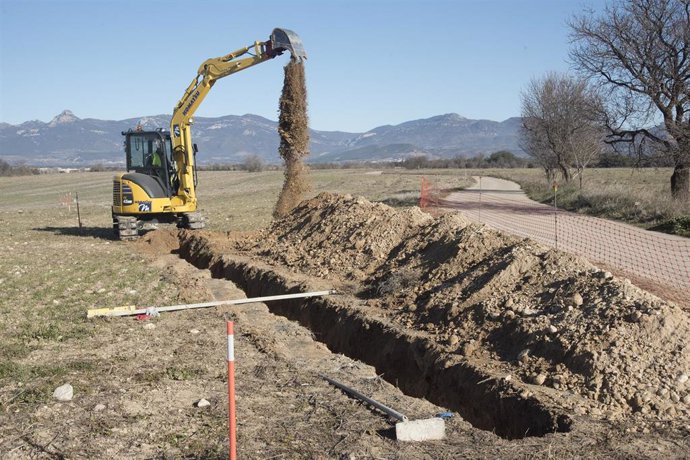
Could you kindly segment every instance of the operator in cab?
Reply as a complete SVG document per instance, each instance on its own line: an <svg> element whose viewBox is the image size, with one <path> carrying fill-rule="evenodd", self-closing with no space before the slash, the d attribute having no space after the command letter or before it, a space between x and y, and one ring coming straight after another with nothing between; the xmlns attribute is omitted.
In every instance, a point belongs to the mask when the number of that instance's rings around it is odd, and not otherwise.
<svg viewBox="0 0 690 460"><path fill-rule="evenodd" d="M165 177L164 172L162 166L163 162L162 160L163 152L162 145L160 140L156 140L155 145L153 150L147 159L147 166L149 167L153 174L160 178L164 183Z"/></svg>

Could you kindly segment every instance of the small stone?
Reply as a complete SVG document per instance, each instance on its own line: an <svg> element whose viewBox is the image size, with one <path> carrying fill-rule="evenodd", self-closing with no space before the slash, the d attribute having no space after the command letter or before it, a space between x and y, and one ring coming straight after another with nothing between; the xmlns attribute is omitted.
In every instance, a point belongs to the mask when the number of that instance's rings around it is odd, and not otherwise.
<svg viewBox="0 0 690 460"><path fill-rule="evenodd" d="M549 325L548 330L548 332L554 334L558 332L558 328L553 325Z"/></svg>
<svg viewBox="0 0 690 460"><path fill-rule="evenodd" d="M532 380L534 384L541 385L543 385L545 382L547 377L545 374L541 373L536 375L535 375Z"/></svg>
<svg viewBox="0 0 690 460"><path fill-rule="evenodd" d="M687 394L689 395L685 395L682 399L682 402L685 404L690 404L690 394Z"/></svg>
<svg viewBox="0 0 690 460"><path fill-rule="evenodd" d="M97 404L94 408L93 410L97 412L100 411L104 410L107 407L103 404Z"/></svg>
<svg viewBox="0 0 690 460"><path fill-rule="evenodd" d="M525 363L528 361L530 352L530 349L524 349L518 354L517 359L520 362L524 364Z"/></svg>
<svg viewBox="0 0 690 460"><path fill-rule="evenodd" d="M606 279L611 279L613 277L612 273L611 273L607 271L603 273L603 278Z"/></svg>
<svg viewBox="0 0 690 460"><path fill-rule="evenodd" d="M456 334L452 334L454 335L451 335L448 341L448 342L450 346L454 346L458 344L459 340L459 338Z"/></svg>
<svg viewBox="0 0 690 460"><path fill-rule="evenodd" d="M508 319L514 319L516 315L515 316L515 312L511 310L507 310L505 313L505 317Z"/></svg>
<svg viewBox="0 0 690 460"><path fill-rule="evenodd" d="M512 376L513 375L509 374L504 377L505 382L506 381L510 381L512 380Z"/></svg>
<svg viewBox="0 0 690 460"><path fill-rule="evenodd" d="M190 329L188 332L191 334L198 334L201 332L197 329Z"/></svg>
<svg viewBox="0 0 690 460"><path fill-rule="evenodd" d="M511 298L508 298L505 302L505 307L508 308L512 306L513 306L514 302L515 301Z"/></svg>
<svg viewBox="0 0 690 460"><path fill-rule="evenodd" d="M633 409L633 410L640 411L645 405L642 395L638 393L633 397L630 403L630 404Z"/></svg>
<svg viewBox="0 0 690 460"><path fill-rule="evenodd" d="M53 395L54 398L60 401L68 401L72 400L73 396L73 387L68 383L67 383L55 389Z"/></svg>
<svg viewBox="0 0 690 460"><path fill-rule="evenodd" d="M689 378L687 374L683 373L684 374L679 375L677 379L677 383L682 384L686 383L687 382Z"/></svg>
<svg viewBox="0 0 690 460"><path fill-rule="evenodd" d="M462 348L462 354L467 357L472 356L477 349L478 345L476 341L471 341L466 343L465 343Z"/></svg>
<svg viewBox="0 0 690 460"><path fill-rule="evenodd" d="M143 329L148 330L152 330L156 328L155 324L151 323L148 323L143 326Z"/></svg>
<svg viewBox="0 0 690 460"><path fill-rule="evenodd" d="M680 397L678 393L674 391L671 391L670 394L670 398L674 403L678 403L680 401Z"/></svg>
<svg viewBox="0 0 690 460"><path fill-rule="evenodd" d="M210 406L211 404L208 400L201 398L203 399L198 400L195 404L196 407L201 408Z"/></svg>
<svg viewBox="0 0 690 460"><path fill-rule="evenodd" d="M575 306L580 306L583 304L583 300L582 296L578 293L576 292L572 297L572 301Z"/></svg>

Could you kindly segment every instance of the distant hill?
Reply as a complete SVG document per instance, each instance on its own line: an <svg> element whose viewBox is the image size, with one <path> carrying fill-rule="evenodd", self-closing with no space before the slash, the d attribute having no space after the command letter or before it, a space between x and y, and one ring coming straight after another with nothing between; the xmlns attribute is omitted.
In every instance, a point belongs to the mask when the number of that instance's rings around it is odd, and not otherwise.
<svg viewBox="0 0 690 460"><path fill-rule="evenodd" d="M378 127L364 133L311 130L311 154L308 161L317 162L373 161L405 159L410 156L424 154L430 157L449 157L506 150L521 154L517 141L520 118L511 118L503 122L484 120L471 120L456 114L447 114L426 119L414 120L393 126L389 125ZM11 163L24 163L37 166L83 166L97 163L120 166L124 164L121 132L142 124L145 129L169 127L170 115L159 115L115 121L79 118L70 111L66 110L47 123L35 120L16 125L0 123L0 157ZM195 117L192 133L199 148L199 160L201 164L225 163L240 163L247 155L256 154L269 163L279 163L277 122L255 115L248 114L241 116L230 115L214 118Z"/></svg>
<svg viewBox="0 0 690 460"><path fill-rule="evenodd" d="M430 157L444 158L458 156L471 156L480 153L490 153L500 150L507 150L519 155L524 154L518 145L518 136L521 119L516 117L500 122L485 120L472 120L453 113L422 119L410 121L395 126L387 125L378 127L345 141L346 148L340 151L329 152L318 157L318 161L338 161L357 160L365 158L372 160L388 160L402 158L413 155L425 154Z"/></svg>

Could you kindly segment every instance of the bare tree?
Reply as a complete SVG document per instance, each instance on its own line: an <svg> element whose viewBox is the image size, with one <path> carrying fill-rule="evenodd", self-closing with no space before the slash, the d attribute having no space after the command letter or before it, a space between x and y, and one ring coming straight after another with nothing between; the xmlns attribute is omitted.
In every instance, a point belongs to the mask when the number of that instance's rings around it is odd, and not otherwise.
<svg viewBox="0 0 690 460"><path fill-rule="evenodd" d="M640 152L651 143L672 160L675 169L671 178L671 190L675 199L690 199L690 0L623 0L614 4L609 4L599 18L591 12L575 17L571 24L573 46L570 56L581 73L597 80L609 90L607 126L610 133L606 141L614 145L626 145ZM664 130L655 130L650 127L663 120Z"/></svg>
<svg viewBox="0 0 690 460"><path fill-rule="evenodd" d="M265 166L264 160L260 156L256 154L250 154L245 157L241 168L249 172L260 172L264 170Z"/></svg>
<svg viewBox="0 0 690 460"><path fill-rule="evenodd" d="M579 177L581 189L584 170L599 154L601 145L602 132L599 120L602 110L599 95L583 80L556 73L548 73L545 77L532 80L521 95L523 124L521 130L521 147L543 167L549 180L553 179L556 172L560 173L564 180L569 181L574 177Z"/></svg>

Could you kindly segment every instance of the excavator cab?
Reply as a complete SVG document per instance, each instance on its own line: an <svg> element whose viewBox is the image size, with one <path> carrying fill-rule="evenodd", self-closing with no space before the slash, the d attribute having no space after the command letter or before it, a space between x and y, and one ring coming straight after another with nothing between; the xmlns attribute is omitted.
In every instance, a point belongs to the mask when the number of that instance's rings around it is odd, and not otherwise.
<svg viewBox="0 0 690 460"><path fill-rule="evenodd" d="M128 175L129 179L142 186L152 198L171 197L175 191L171 178L175 178L174 169L174 163L170 157L171 147L170 134L165 130L147 131L130 131L121 133L126 137L124 143Z"/></svg>
<svg viewBox="0 0 690 460"><path fill-rule="evenodd" d="M121 240L136 239L144 221L170 223L178 221L179 217L172 212L171 201L178 192L179 180L175 164L171 157L171 139L168 131L160 129L154 131L130 130L122 133L125 137L124 144L127 172L117 174L113 181L113 202L112 213L114 230Z"/></svg>

